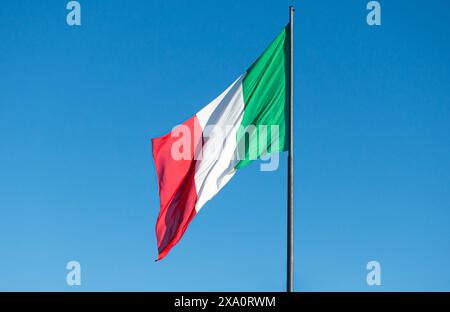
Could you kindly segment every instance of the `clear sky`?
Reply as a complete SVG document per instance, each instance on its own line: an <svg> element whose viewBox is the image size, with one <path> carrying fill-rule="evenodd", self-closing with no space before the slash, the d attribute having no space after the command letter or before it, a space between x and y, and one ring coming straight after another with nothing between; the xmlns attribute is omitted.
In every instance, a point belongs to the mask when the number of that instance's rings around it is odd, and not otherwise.
<svg viewBox="0 0 450 312"><path fill-rule="evenodd" d="M288 21L288 7L293 1L157 1L81 0L81 27L66 25L66 1L5 0L0 3L0 290L119 291L283 291L285 287L286 205L286 153L282 157L279 171L261 172L257 163L238 172L228 185L198 213L181 241L162 262L155 263L157 252L154 228L160 204L151 152L151 138L162 135L197 112L247 69ZM295 65L295 282L297 291L450 291L450 18L450 1L381 0L382 26L369 27L366 22L366 1L296 0ZM80 261L82 272L82 286L66 286L67 261ZM373 259L381 264L382 285L369 287L366 282L366 264Z"/></svg>

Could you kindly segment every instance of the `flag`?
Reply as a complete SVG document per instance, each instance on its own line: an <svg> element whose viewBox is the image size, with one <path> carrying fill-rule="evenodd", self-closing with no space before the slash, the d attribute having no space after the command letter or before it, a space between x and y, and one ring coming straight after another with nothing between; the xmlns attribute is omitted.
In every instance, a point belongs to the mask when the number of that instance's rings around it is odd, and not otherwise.
<svg viewBox="0 0 450 312"><path fill-rule="evenodd" d="M156 225L156 232L159 260L165 257L171 249L181 238L192 220L204 205L223 188L239 169L245 167L253 161L271 154L289 150L289 59L290 44L289 25L282 30L251 67L237 79L220 95L196 114L164 136L152 139L153 155L157 175L160 200L160 209Z"/></svg>

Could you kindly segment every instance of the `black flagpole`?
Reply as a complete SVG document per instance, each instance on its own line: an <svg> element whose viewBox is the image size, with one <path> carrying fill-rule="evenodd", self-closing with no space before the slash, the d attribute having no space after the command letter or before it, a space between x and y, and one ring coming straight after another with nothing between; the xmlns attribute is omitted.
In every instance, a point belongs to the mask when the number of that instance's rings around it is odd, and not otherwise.
<svg viewBox="0 0 450 312"><path fill-rule="evenodd" d="M293 161L294 157L293 144L294 140L293 139L293 97L293 42L294 12L295 10L293 6L289 6L289 25L290 29L289 33L290 53L289 52L290 58L289 97L289 144L288 167L288 190L287 225L287 292L292 292L293 290L294 249L294 235L293 231L294 225L293 215L294 209L293 203L294 195L293 182L294 184L294 165Z"/></svg>

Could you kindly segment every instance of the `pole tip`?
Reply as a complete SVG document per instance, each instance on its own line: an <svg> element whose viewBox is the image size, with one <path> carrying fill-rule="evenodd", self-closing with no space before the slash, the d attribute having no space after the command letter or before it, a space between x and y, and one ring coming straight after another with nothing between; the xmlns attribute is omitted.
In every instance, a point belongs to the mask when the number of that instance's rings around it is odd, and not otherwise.
<svg viewBox="0 0 450 312"><path fill-rule="evenodd" d="M290 5L289 8L291 11L295 11L295 7L292 5Z"/></svg>

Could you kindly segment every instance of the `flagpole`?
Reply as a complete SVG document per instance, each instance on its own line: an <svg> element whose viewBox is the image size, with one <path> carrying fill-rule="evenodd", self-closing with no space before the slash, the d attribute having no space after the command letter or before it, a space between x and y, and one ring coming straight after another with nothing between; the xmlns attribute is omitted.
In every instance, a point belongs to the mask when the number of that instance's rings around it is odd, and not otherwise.
<svg viewBox="0 0 450 312"><path fill-rule="evenodd" d="M288 166L288 185L287 230L287 292L293 292L293 286L294 252L294 231L293 233L294 223L293 217L294 209L293 202L294 196L293 181L294 173L294 152L293 125L294 121L293 116L293 53L293 37L294 15L295 8L292 6L289 7L289 16L290 54L289 52L290 58L289 97L289 143Z"/></svg>

